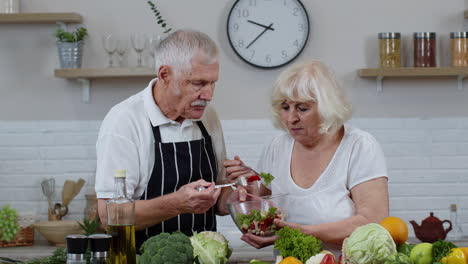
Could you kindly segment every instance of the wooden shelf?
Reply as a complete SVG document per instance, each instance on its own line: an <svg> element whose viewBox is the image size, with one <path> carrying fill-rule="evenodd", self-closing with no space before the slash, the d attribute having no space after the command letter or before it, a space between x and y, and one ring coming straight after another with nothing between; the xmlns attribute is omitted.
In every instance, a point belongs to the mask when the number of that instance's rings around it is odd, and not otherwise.
<svg viewBox="0 0 468 264"><path fill-rule="evenodd" d="M82 16L77 13L15 13L13 14L0 14L0 24L53 24L61 22L62 23L82 23Z"/></svg>
<svg viewBox="0 0 468 264"><path fill-rule="evenodd" d="M55 76L60 78L71 79L94 79L117 78L153 78L156 76L156 72L153 68L139 67L134 67L130 68L90 68L68 69L55 69Z"/></svg>
<svg viewBox="0 0 468 264"><path fill-rule="evenodd" d="M156 77L156 70L152 68L142 67L134 67L130 68L89 68L67 69L55 69L55 77L63 78L68 79L75 79L82 83L82 101L86 103L90 103L90 94L91 80L96 79L124 78L146 78L150 79Z"/></svg>
<svg viewBox="0 0 468 264"><path fill-rule="evenodd" d="M464 75L468 75L468 68L439 67L440 68L371 68L359 69L358 73L360 77L450 77Z"/></svg>
<svg viewBox="0 0 468 264"><path fill-rule="evenodd" d="M468 74L468 67L462 67L458 68L454 67L421 68L407 68L366 68L358 70L358 75L363 78L376 78L377 82L377 91L380 92L382 91L382 82L384 78L392 77L395 78L420 78L443 77L456 77L458 85L458 90L463 91L463 80Z"/></svg>

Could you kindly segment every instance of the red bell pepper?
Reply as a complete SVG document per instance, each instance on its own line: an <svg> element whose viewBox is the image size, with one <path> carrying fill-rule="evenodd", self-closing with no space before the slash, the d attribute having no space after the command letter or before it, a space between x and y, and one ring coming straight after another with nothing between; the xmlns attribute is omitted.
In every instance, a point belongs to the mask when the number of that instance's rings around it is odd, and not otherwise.
<svg viewBox="0 0 468 264"><path fill-rule="evenodd" d="M261 179L258 175L255 175L251 176L247 178L247 182L250 182L248 183L255 181L260 181Z"/></svg>
<svg viewBox="0 0 468 264"><path fill-rule="evenodd" d="M336 264L334 256L331 254L326 254L323 258L320 264Z"/></svg>

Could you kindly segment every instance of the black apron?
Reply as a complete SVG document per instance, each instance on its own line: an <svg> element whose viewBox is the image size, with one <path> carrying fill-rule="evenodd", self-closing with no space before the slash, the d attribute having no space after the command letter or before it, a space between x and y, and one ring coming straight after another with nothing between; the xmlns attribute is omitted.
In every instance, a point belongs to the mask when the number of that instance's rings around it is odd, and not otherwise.
<svg viewBox="0 0 468 264"><path fill-rule="evenodd" d="M198 140L179 142L162 143L159 127L153 127L153 134L155 142L155 161L151 176L146 189L139 200L147 200L172 193L176 191L184 185L202 178L206 181L211 182L216 182L217 174L218 171L216 157L214 152L211 138L201 121L197 121L203 137ZM194 232L209 231L216 231L216 220L214 208L213 207L205 213L201 214L182 214L151 227L136 232L136 247L138 251L142 244L148 238L163 232L171 233L175 231L180 231L189 236Z"/></svg>

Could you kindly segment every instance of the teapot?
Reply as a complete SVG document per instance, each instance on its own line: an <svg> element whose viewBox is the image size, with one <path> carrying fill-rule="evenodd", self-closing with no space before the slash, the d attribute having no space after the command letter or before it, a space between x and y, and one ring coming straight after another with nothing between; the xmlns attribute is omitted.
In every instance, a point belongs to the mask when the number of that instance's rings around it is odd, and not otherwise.
<svg viewBox="0 0 468 264"><path fill-rule="evenodd" d="M452 224L450 220L446 220L440 221L439 218L435 217L433 212L430 212L430 216L423 220L420 226L413 220L410 221L414 229L415 234L418 239L424 242L432 243L440 239L442 240L446 238L447 233L452 230ZM444 223L448 223L448 228L444 229Z"/></svg>

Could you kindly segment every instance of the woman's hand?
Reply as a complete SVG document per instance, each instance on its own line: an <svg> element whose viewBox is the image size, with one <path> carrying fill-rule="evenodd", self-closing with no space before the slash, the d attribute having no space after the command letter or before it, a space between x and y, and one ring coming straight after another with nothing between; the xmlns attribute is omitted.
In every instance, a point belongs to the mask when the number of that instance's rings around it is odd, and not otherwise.
<svg viewBox="0 0 468 264"><path fill-rule="evenodd" d="M251 233L247 233L242 236L241 239L242 240L246 242L252 246L258 249L271 245L273 245L275 241L278 238L275 236L265 237L257 236Z"/></svg>
<svg viewBox="0 0 468 264"><path fill-rule="evenodd" d="M247 233L242 236L241 239L254 247L258 249L271 245L273 245L277 238L277 236L273 236L267 237L257 236L251 233ZM288 222L278 219L274 219L274 223L278 228L282 228L286 226L287 226L294 229L300 229L304 234L304 226L296 223Z"/></svg>
<svg viewBox="0 0 468 264"><path fill-rule="evenodd" d="M226 169L226 175L228 182L232 182L236 180L241 176L243 176L247 178L256 174L249 169L244 167L244 163L240 158L240 157L236 155L233 160L226 160L222 163Z"/></svg>
<svg viewBox="0 0 468 264"><path fill-rule="evenodd" d="M303 225L291 222L289 222L276 218L275 220L274 218L274 223L278 228L279 229L287 226L294 229L300 229L302 233L304 230Z"/></svg>

